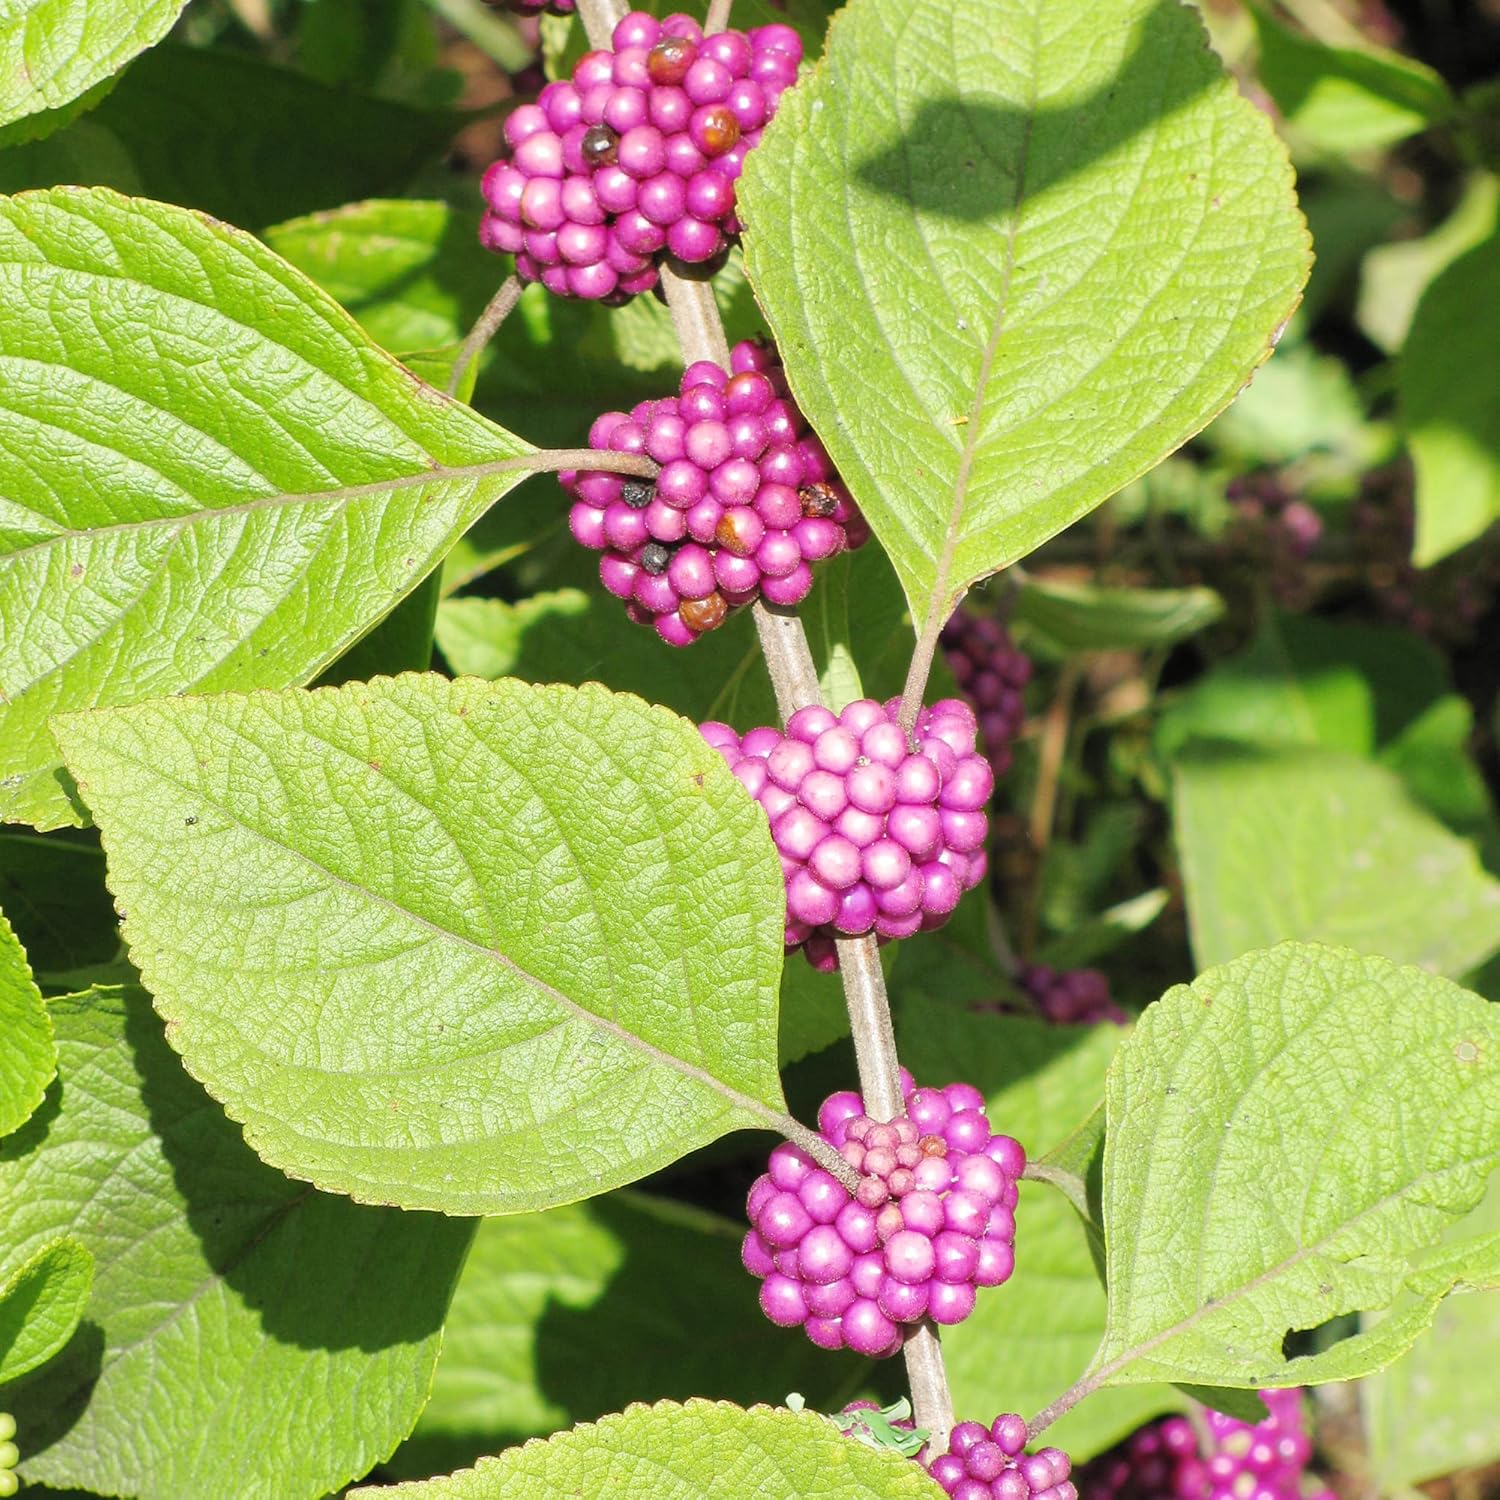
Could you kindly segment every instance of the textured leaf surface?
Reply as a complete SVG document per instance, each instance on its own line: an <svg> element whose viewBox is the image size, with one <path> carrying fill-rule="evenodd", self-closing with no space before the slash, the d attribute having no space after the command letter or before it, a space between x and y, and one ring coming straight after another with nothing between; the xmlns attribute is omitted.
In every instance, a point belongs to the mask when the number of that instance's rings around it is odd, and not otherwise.
<svg viewBox="0 0 1500 1500"><path fill-rule="evenodd" d="M42 111L62 107L165 35L187 0L12 0L0 14L0 124Z"/></svg>
<svg viewBox="0 0 1500 1500"><path fill-rule="evenodd" d="M631 1402L699 1396L748 1404L769 1392L797 1390L817 1410L838 1410L868 1364L850 1353L832 1356L766 1322L755 1305L756 1287L738 1256L746 1225L627 1190L543 1213L490 1219L481 1223L448 1315L433 1393L413 1435L386 1468L399 1478L452 1470L509 1445L615 1411Z"/></svg>
<svg viewBox="0 0 1500 1500"><path fill-rule="evenodd" d="M1017 1266L1004 1286L981 1293L970 1319L943 1332L943 1349L956 1409L963 1416L1016 1410L1029 1417L1069 1387L1087 1368L1105 1330L1106 1297L1080 1218L1061 1192L1050 1184L1025 1182L1017 1212ZM1107 1066L1124 1032L1113 1026L1088 1028L1053 1027L1025 1019L983 1015L903 995L897 1014L902 1057L920 1084L971 1081L985 1093L993 1128L1016 1135L1034 1160L1053 1150L1078 1131L1102 1099ZM1097 1391L1061 1419L1046 1437L1081 1462L1111 1445L1149 1417L1182 1402L1169 1387L1138 1387Z"/></svg>
<svg viewBox="0 0 1500 1500"><path fill-rule="evenodd" d="M1500 517L1500 346L1484 335L1488 320L1475 312L1500 307L1500 238L1498 234L1456 260L1433 281L1418 304L1398 369L1403 419L1416 472L1416 538L1413 558L1419 566L1428 565L1481 534Z"/></svg>
<svg viewBox="0 0 1500 1500"><path fill-rule="evenodd" d="M528 451L526 444L420 384L371 344L329 299L251 238L181 210L98 191L62 190L0 202L0 282L7 304L0 345L7 395L0 412L0 818L52 827L80 816L59 774L45 722L50 713L172 692L291 684L314 676L421 580L468 524L523 477L501 464Z"/></svg>
<svg viewBox="0 0 1500 1500"><path fill-rule="evenodd" d="M1108 1079L1103 1209L1108 1252L1109 1327L1095 1363L1096 1377L1117 1383L1169 1379L1254 1388L1359 1376L1394 1360L1430 1320L1442 1296L1476 1269L1494 1270L1484 1223L1454 1229L1458 1240L1426 1253L1484 1195L1487 1177L1500 1160L1500 1021L1480 998L1419 970L1316 945L1286 944L1209 971L1148 1009L1117 1056ZM1384 1308L1407 1292L1401 1314L1315 1355L1285 1361L1281 1350L1288 1331L1314 1328L1343 1313Z"/></svg>
<svg viewBox="0 0 1500 1500"><path fill-rule="evenodd" d="M1034 0L855 0L835 19L824 64L784 102L742 178L746 265L781 349L793 389L893 560L916 618L947 613L965 585L1019 558L1165 456L1226 406L1267 353L1307 274L1307 239L1292 198L1289 166L1266 121L1234 93L1189 9L1152 0L1107 0L1082 9Z"/></svg>
<svg viewBox="0 0 1500 1500"><path fill-rule="evenodd" d="M1451 834L1415 802L1393 771L1336 752L1319 750L1256 751L1204 746L1187 752L1174 766L1174 834L1182 862L1194 957L1204 967L1286 939L1308 939L1341 944L1454 976L1463 975L1500 947L1500 884L1482 869L1472 844Z"/></svg>
<svg viewBox="0 0 1500 1500"><path fill-rule="evenodd" d="M251 1494L314 1500L364 1472L409 1430L427 1394L445 1309L472 1227L443 1217L361 1207L292 1182L259 1162L169 1049L143 991L100 990L51 1002L61 1055L61 1076L42 1111L0 1149L0 1277L64 1233L78 1238L94 1255L97 1273L83 1323L62 1353L4 1397L17 1419L23 1479L52 1486L178 1500L238 1500Z"/></svg>
<svg viewBox="0 0 1500 1500"><path fill-rule="evenodd" d="M684 1405L633 1406L603 1420L481 1460L477 1467L438 1479L352 1491L353 1496L391 1496L395 1500L572 1500L581 1495L629 1495L632 1500L700 1500L710 1495L755 1497L759 1500L935 1500L943 1493L919 1466L891 1451L880 1451L842 1435L831 1423L813 1413L758 1407L747 1411L721 1403L691 1401Z"/></svg>
<svg viewBox="0 0 1500 1500"><path fill-rule="evenodd" d="M77 1328L89 1296L94 1268L93 1256L79 1240L64 1236L42 1247L0 1287L0 1386L20 1378L52 1358L64 1347Z"/></svg>
<svg viewBox="0 0 1500 1500"><path fill-rule="evenodd" d="M1260 46L1257 74L1297 138L1329 152L1350 152L1380 149L1446 120L1454 113L1454 99L1439 74L1417 61L1383 49L1358 50L1328 46L1305 37L1278 23L1262 7L1252 7Z"/></svg>
<svg viewBox="0 0 1500 1500"><path fill-rule="evenodd" d="M1056 649L1075 651L1152 648L1169 645L1199 632L1224 614L1224 601L1214 590L1203 587L1180 589L1134 589L1027 579L1018 594L1013 618L1037 632Z"/></svg>
<svg viewBox="0 0 1500 1500"><path fill-rule="evenodd" d="M466 118L461 113L417 107L319 83L300 71L270 65L246 53L167 44L139 59L91 114L36 147L0 156L0 185L8 192L67 183L116 188L202 210L252 229L352 199L401 191L424 163L436 160Z"/></svg>
<svg viewBox="0 0 1500 1500"><path fill-rule="evenodd" d="M40 1103L55 1071L56 1057L51 1024L24 951L4 913L0 909L0 1137L22 1125Z"/></svg>
<svg viewBox="0 0 1500 1500"><path fill-rule="evenodd" d="M272 1165L357 1198L462 1213L514 1212L565 1203L629 1181L733 1129L760 1125L784 1107L776 1067L776 1008L784 915L783 883L764 817L692 725L625 694L411 675L331 690L172 700L63 719L59 737L102 830L129 948L184 1058Z"/></svg>
<svg viewBox="0 0 1500 1500"><path fill-rule="evenodd" d="M1447 1299L1438 1309L1432 1325L1402 1359L1361 1383L1359 1390L1364 1430L1370 1450L1372 1467L1385 1493L1468 1468L1476 1468L1500 1456L1500 1427L1495 1421L1493 1382L1485 1376L1500 1338L1500 1292L1491 1291ZM1500 1184L1495 1185L1472 1217L1500 1230Z"/></svg>

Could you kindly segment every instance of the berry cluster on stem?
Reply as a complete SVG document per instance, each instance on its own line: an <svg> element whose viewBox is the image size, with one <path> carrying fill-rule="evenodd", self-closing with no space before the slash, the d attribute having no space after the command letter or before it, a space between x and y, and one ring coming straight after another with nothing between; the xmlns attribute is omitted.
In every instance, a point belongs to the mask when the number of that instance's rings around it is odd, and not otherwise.
<svg viewBox="0 0 1500 1500"><path fill-rule="evenodd" d="M960 606L943 627L939 640L952 675L975 708L982 745L997 780L1009 770L1012 759L1011 747L1025 722L1024 690L1032 675L1032 662L1012 641L1005 625L992 614L978 614Z"/></svg>

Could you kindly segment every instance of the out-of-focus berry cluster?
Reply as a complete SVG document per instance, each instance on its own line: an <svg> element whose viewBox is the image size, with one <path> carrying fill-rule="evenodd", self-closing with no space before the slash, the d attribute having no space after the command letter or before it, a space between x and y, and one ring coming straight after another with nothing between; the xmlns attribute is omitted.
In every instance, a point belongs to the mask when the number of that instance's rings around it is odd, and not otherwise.
<svg viewBox="0 0 1500 1500"><path fill-rule="evenodd" d="M784 733L768 726L740 735L726 723L707 723L700 730L767 814L785 877L787 893L786 949L802 948L809 963L826 971L837 966L834 937L875 933L883 941L940 926L986 871L987 804L994 781L988 763L975 749L976 724L972 711L960 699L941 700L918 713L911 748L898 722L899 699L885 704L862 698L837 715L818 705L794 712Z"/></svg>
<svg viewBox="0 0 1500 1500"><path fill-rule="evenodd" d="M482 185L487 207L479 235L486 248L515 255L517 273L524 282L540 281L558 295L621 301L656 285L662 251L689 265L712 261L740 229L734 189L747 153L758 140L782 93L796 78L803 48L795 30L778 22L743 32L728 30L706 37L694 19L674 14L662 19L634 11L618 23L612 36L613 51L588 51L575 65L571 80L548 83L535 103L515 108L504 125L508 154L489 167Z"/></svg>
<svg viewBox="0 0 1500 1500"><path fill-rule="evenodd" d="M781 606L799 603L812 587L811 563L863 544L870 532L824 451L789 395L780 364L768 342L743 341L732 349L730 373L711 362L694 363L685 372L677 396L639 403L631 412L605 412L592 425L588 441L595 450L647 455L663 466L653 482L595 470L563 471L558 478L574 499L568 518L572 535L583 545L603 552L599 572L605 588L626 601L631 619L653 626L669 645L686 645L759 596Z"/></svg>
<svg viewBox="0 0 1500 1500"><path fill-rule="evenodd" d="M857 1092L838 1092L824 1101L817 1116L821 1133L861 1177L854 1193L797 1145L786 1143L773 1150L768 1171L752 1184L746 1205L751 1225L741 1252L746 1269L762 1281L760 1303L767 1316L780 1326L799 1327L821 1348L847 1347L873 1358L893 1354L901 1345L903 1327L927 1317L940 1324L960 1323L974 1308L977 1288L1001 1284L1014 1270L1014 1211L1026 1155L1016 1140L991 1133L982 1095L966 1083L917 1090L903 1069L904 1114L881 1124L869 1118Z"/></svg>
<svg viewBox="0 0 1500 1500"><path fill-rule="evenodd" d="M1014 645L1004 625L994 616L970 612L961 606L944 626L940 639L948 665L961 689L975 707L983 748L997 779L1009 769L1012 757L1011 747L1025 720L1024 690L1032 675L1032 661Z"/></svg>
<svg viewBox="0 0 1500 1500"><path fill-rule="evenodd" d="M1260 1391L1269 1415L1253 1425L1205 1408L1206 1446L1202 1446L1192 1424L1186 1418L1172 1416L1141 1428L1117 1448L1085 1465L1076 1476L1081 1500L1335 1500L1331 1491L1319 1484L1307 1485L1306 1469L1313 1449L1303 1423L1300 1389Z"/></svg>
<svg viewBox="0 0 1500 1500"><path fill-rule="evenodd" d="M1126 1014L1113 1000L1108 979L1101 971L1091 968L1060 970L1042 964L1030 964L1022 967L1016 977L1020 986L1033 1000L1043 1018L1055 1024L1087 1024L1106 1022L1122 1025L1128 1020Z"/></svg>
<svg viewBox="0 0 1500 1500"><path fill-rule="evenodd" d="M1235 516L1225 540L1232 560L1237 564L1248 564L1258 579L1266 583L1277 602L1287 608L1302 608L1312 601L1312 585L1308 562L1323 535L1323 522L1317 510L1295 494L1273 470L1262 470L1230 480L1225 494Z"/></svg>

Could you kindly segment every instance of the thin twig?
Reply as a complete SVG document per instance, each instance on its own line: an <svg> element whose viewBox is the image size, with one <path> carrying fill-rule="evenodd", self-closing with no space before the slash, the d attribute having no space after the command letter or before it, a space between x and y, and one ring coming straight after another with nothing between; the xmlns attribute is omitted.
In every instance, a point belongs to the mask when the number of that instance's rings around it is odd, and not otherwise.
<svg viewBox="0 0 1500 1500"><path fill-rule="evenodd" d="M823 1137L788 1114L780 1117L776 1127L790 1141L799 1146L839 1180L851 1193L858 1187L860 1176L834 1147Z"/></svg>
<svg viewBox="0 0 1500 1500"><path fill-rule="evenodd" d="M711 0L704 21L704 35L710 35L727 30L733 0Z"/></svg>
<svg viewBox="0 0 1500 1500"><path fill-rule="evenodd" d="M655 479L660 467L647 454L633 454L587 448L568 448L539 450L499 467L521 469L539 472L553 472L571 469L585 469Z"/></svg>
<svg viewBox="0 0 1500 1500"><path fill-rule="evenodd" d="M931 608L916 644L903 689L899 715L900 726L910 741L926 690L941 631L953 611Z"/></svg>
<svg viewBox="0 0 1500 1500"><path fill-rule="evenodd" d="M465 338L458 356L445 393L455 398L469 366L495 335L506 318L518 303L524 287L518 276L513 273L497 290Z"/></svg>

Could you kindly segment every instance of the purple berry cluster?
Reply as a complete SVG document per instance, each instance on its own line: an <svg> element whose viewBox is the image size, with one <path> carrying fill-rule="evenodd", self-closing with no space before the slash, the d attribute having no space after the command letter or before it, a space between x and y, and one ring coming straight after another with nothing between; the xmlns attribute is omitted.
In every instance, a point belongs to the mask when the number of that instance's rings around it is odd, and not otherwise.
<svg viewBox="0 0 1500 1500"><path fill-rule="evenodd" d="M729 373L708 360L688 366L677 396L638 404L631 412L605 412L590 428L589 443L596 450L648 455L662 466L654 482L593 470L560 472L559 479L574 499L568 518L572 535L584 546L601 551L600 578L607 590L626 601L630 618L653 627L668 644L685 646L758 597L783 606L799 603L812 587L811 563L863 544L870 532L820 444L790 397L780 364L770 343L747 339L732 348Z"/></svg>
<svg viewBox="0 0 1500 1500"><path fill-rule="evenodd" d="M783 1143L772 1152L768 1171L753 1183L746 1202L751 1227L743 1243L742 1262L762 1283L759 1302L769 1319L780 1326L801 1326L811 1342L828 1349L847 1347L870 1357L886 1357L900 1348L903 1327L929 1317L938 1324L960 1323L974 1309L977 1288L1002 1284L1014 1270L1014 1211L1026 1154L1014 1138L992 1134L979 1091L966 1083L918 1090L903 1069L904 1114L881 1124L867 1116L860 1095L849 1090L829 1096L818 1111L819 1130L861 1177L854 1194L795 1144Z"/></svg>
<svg viewBox="0 0 1500 1500"><path fill-rule="evenodd" d="M1088 1464L1077 1476L1082 1500L1333 1500L1332 1492L1320 1486L1313 1493L1304 1489L1304 1478L1312 1447L1303 1424L1300 1389L1260 1391L1269 1415L1253 1425L1205 1408L1208 1448L1203 1452L1193 1425L1183 1417L1170 1417L1142 1428L1117 1448Z"/></svg>
<svg viewBox="0 0 1500 1500"><path fill-rule="evenodd" d="M794 29L776 22L744 32L728 30L706 37L694 19L677 13L662 20L634 11L619 22L612 35L613 51L589 51L576 63L571 80L549 83L533 104L516 107L504 125L509 154L490 166L482 184L487 207L479 235L487 249L513 254L522 281L540 281L558 295L619 301L655 286L659 277L655 256L664 251L685 264L711 261L739 229L735 188L746 154L758 140L783 91L795 81L803 49Z"/></svg>
<svg viewBox="0 0 1500 1500"><path fill-rule="evenodd" d="M1071 1464L1068 1455L1056 1447L1045 1447L1030 1455L1023 1452L1028 1436L1027 1424L1018 1414L1010 1413L997 1417L988 1429L976 1421L959 1422L950 1433L948 1452L927 1464L929 1474L953 1500L1078 1500L1078 1491L1070 1478Z"/></svg>
<svg viewBox="0 0 1500 1500"><path fill-rule="evenodd" d="M942 629L940 640L949 667L960 687L975 706L984 750L997 779L1011 767L1011 745L1018 736L1025 719L1024 690L1032 675L1032 661L1014 645L1004 625L996 617L968 612L960 607Z"/></svg>
<svg viewBox="0 0 1500 1500"><path fill-rule="evenodd" d="M1105 1022L1123 1025L1128 1019L1124 1011L1113 1001L1107 977L1097 969L1058 970L1046 965L1028 964L1017 973L1017 981L1035 1003L1043 1018L1054 1024L1087 1024Z"/></svg>
<svg viewBox="0 0 1500 1500"><path fill-rule="evenodd" d="M803 707L790 717L785 734L768 726L741 735L724 723L710 722L699 727L768 816L787 889L786 950L801 948L812 966L826 972L838 967L834 938L875 933L884 941L940 926L986 871L987 803L994 783L989 764L975 749L976 720L962 700L941 700L922 710L915 723L912 749L898 722L899 700L850 702L837 717L824 706Z"/></svg>
<svg viewBox="0 0 1500 1500"><path fill-rule="evenodd" d="M1323 522L1317 510L1296 495L1274 471L1264 470L1230 480L1225 493L1235 518L1227 539L1233 558L1248 562L1257 578L1267 583L1276 602L1287 608L1305 608L1312 600L1314 586L1307 562L1323 535Z"/></svg>

